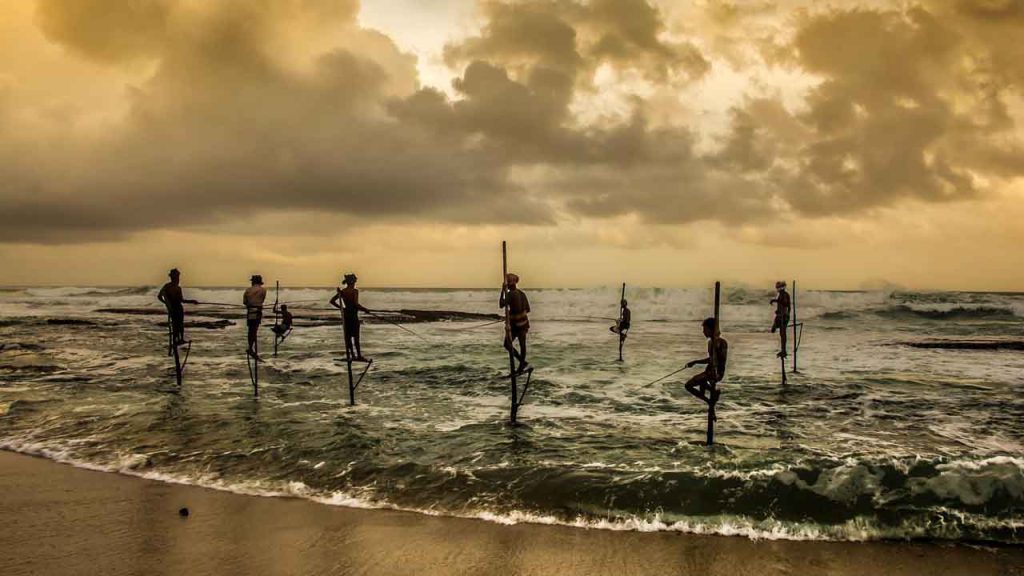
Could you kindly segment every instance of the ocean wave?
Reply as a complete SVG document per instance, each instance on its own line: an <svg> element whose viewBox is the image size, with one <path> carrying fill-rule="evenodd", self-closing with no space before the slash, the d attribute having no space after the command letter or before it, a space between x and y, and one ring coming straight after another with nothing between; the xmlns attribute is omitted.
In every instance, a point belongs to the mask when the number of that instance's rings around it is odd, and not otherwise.
<svg viewBox="0 0 1024 576"><path fill-rule="evenodd" d="M723 511L695 513L668 510L668 506L653 506L640 511L618 508L575 513L548 511L521 502L513 507L479 499L468 499L460 505L436 502L413 503L382 494L370 485L339 490L314 487L304 481L275 474L276 478L228 478L206 468L202 471L158 470L146 454L120 453L101 463L78 457L72 447L55 447L43 442L23 440L1 440L0 449L43 457L89 470L119 473L162 482L196 486L250 496L302 498L327 505L366 509L389 509L433 515L476 519L503 524L551 524L586 529L651 532L665 531L745 537L750 539L852 541L922 539L1019 544L1024 521L1024 460L1012 457L936 462L893 461L886 464L859 462L852 458L829 470L795 470L777 466L747 474L717 474L717 481L728 480L714 490L733 494L729 498L751 499L751 493L737 493L736 481L755 481L770 489L769 495L779 506L786 497L783 485L822 497L813 508L824 509L822 502L854 507L855 514L829 519L812 519L810 509L800 517ZM898 518L876 508L881 502L901 510ZM666 484L678 483L678 477L668 480L647 474ZM310 470L319 470L323 464L306 462ZM463 473L456 469L445 476L456 477ZM1003 510L1003 514L991 515L990 509Z"/></svg>
<svg viewBox="0 0 1024 576"><path fill-rule="evenodd" d="M945 308L919 308L906 305L898 305L873 311L880 316L891 318L913 318L935 320L978 320L1013 319L1017 317L1014 309L1003 307L974 307L956 306Z"/></svg>

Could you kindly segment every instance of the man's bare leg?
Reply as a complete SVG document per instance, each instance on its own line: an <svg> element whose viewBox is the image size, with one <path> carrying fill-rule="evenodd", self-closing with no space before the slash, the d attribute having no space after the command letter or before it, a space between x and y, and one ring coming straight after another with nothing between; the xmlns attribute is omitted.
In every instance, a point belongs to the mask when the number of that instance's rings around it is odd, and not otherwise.
<svg viewBox="0 0 1024 576"><path fill-rule="evenodd" d="M354 336L354 344L356 352L356 360L361 361L366 361L361 352L360 340L360 336Z"/></svg>

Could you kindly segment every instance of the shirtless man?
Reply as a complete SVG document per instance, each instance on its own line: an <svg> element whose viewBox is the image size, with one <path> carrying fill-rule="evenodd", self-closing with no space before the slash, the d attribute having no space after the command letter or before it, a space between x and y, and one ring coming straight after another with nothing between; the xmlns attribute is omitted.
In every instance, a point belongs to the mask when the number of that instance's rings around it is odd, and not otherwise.
<svg viewBox="0 0 1024 576"><path fill-rule="evenodd" d="M708 317L702 323L703 334L708 338L708 357L688 362L685 366L689 368L701 364L708 366L703 372L694 376L685 384L685 388L688 392L707 404L713 412L721 393L716 387L717 383L721 381L725 374L728 352L728 342L716 331L716 318Z"/></svg>
<svg viewBox="0 0 1024 576"><path fill-rule="evenodd" d="M356 361L367 362L361 353L360 340L360 322L358 314L361 311L369 313L371 311L359 303L359 291L355 287L357 276L351 272L344 275L343 284L347 287L343 288L338 288L336 293L329 303L342 311L346 351L348 357Z"/></svg>
<svg viewBox="0 0 1024 576"><path fill-rule="evenodd" d="M626 339L631 323L631 313L626 299L620 301L620 317L616 325L611 327L610 331L618 334L621 342L622 342Z"/></svg>
<svg viewBox="0 0 1024 576"><path fill-rule="evenodd" d="M261 275L253 275L251 278L251 286L245 290L243 297L243 303L246 308L246 315L248 331L248 342L247 353L256 359L260 360L256 350L256 346L258 330L262 320L262 310L266 295L266 290L263 286L263 280Z"/></svg>
<svg viewBox="0 0 1024 576"><path fill-rule="evenodd" d="M291 330L293 322L293 315L289 310L287 304L282 304L279 306L275 303L273 311L276 315L280 315L281 319L280 324L275 325L272 329L275 334L278 338L282 338Z"/></svg>
<svg viewBox="0 0 1024 576"><path fill-rule="evenodd" d="M530 326L528 316L530 312L530 305L525 293L517 288L519 278L516 274L508 273L506 277L499 300L499 307L508 309L508 323L504 343L504 347L512 353L519 363L516 373L522 375L529 367L527 360L527 336ZM513 344L513 340L519 340L519 350L517 351Z"/></svg>
<svg viewBox="0 0 1024 576"><path fill-rule="evenodd" d="M170 270L168 275L170 279L160 290L157 299L166 306L170 320L172 336L172 345L179 346L185 343L184 330L184 311L183 304L198 304L198 301L184 298L180 283L180 272L177 268Z"/></svg>
<svg viewBox="0 0 1024 576"><path fill-rule="evenodd" d="M775 283L778 296L770 301L770 304L776 305L775 315L773 325L771 330L773 334L777 329L780 333L781 350L776 355L782 358L787 357L787 328L789 324L791 304L791 300L790 296L786 290L786 284L783 280Z"/></svg>

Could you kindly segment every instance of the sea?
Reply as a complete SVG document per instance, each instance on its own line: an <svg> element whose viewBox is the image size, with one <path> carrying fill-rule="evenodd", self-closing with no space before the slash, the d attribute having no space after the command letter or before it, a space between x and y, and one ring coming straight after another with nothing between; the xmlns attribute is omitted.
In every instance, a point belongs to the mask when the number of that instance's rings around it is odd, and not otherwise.
<svg viewBox="0 0 1024 576"><path fill-rule="evenodd" d="M362 289L360 302L377 313L362 325L362 351L373 360L351 403L339 315L327 305L334 288L271 288L268 302L289 303L296 318L293 331L274 354L273 313L268 309L260 332L259 397L255 396L246 346L242 288L184 288L185 296L205 303L188 307L187 336L192 341L179 388L168 346L166 316L153 288L42 287L0 289L0 448L93 469L246 494L307 499L334 506L395 509L503 523L559 524L594 530L672 531L766 539L854 541L919 540L1018 545L1024 542L1024 293L799 290L796 295L799 349L782 363L772 324L771 290L722 287L720 321L730 351L712 447L706 445L707 406L686 393L682 385L699 367L656 381L707 354L700 322L713 311L713 289L627 288L633 323L619 362L619 338L609 330L619 312L620 286L586 289L534 289L524 286L532 307L528 352L534 370L515 425L509 422L510 388L497 289Z"/></svg>

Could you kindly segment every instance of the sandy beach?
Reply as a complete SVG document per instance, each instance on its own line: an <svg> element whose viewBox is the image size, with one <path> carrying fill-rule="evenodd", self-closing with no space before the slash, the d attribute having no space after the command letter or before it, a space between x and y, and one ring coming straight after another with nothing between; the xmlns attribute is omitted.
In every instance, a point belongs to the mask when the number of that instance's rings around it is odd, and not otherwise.
<svg viewBox="0 0 1024 576"><path fill-rule="evenodd" d="M720 575L759 574L884 574L1005 575L1024 574L1024 549L1008 547L989 548L931 544L752 541L744 538L663 533L618 532L523 524L513 526L400 512L340 508L297 499L252 497L83 469L9 452L0 452L0 549L5 550L4 574L383 574L589 574L699 574ZM192 514L180 518L178 510L186 505Z"/></svg>

